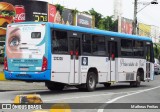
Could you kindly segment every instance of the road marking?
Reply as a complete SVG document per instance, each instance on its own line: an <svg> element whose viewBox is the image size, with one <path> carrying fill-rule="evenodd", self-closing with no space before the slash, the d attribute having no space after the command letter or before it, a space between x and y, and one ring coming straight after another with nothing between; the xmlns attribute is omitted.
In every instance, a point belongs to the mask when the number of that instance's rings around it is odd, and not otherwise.
<svg viewBox="0 0 160 112"><path fill-rule="evenodd" d="M47 102L48 101L53 101L66 100L74 99L85 98L90 97L101 96L108 95L117 94L115 93L109 93L105 94L93 95L85 96L73 97L67 98L69 97L65 98L58 99L48 100L42 100L45 101Z"/></svg>
<svg viewBox="0 0 160 112"><path fill-rule="evenodd" d="M88 98L88 97L99 97L99 96L105 96L105 95L114 95L114 94L126 94L126 93L132 93L136 91L128 91L129 92L107 93L107 94L89 95L89 96L79 96L79 97L71 97L69 98L67 97L67 98L61 98L61 99L53 99L53 100L43 100L44 102L50 102L50 101L59 101L60 100L80 99L80 98ZM141 90L139 90L140 92ZM136 92L137 92L137 91Z"/></svg>
<svg viewBox="0 0 160 112"><path fill-rule="evenodd" d="M160 86L156 86L158 87L155 87L148 89L138 91L134 93L129 94L121 96L120 96L109 101L105 102L105 104L100 107L100 110L99 108L97 112L103 112L105 107L108 103L112 103L122 98L136 94L137 94L148 91L155 89L160 88Z"/></svg>

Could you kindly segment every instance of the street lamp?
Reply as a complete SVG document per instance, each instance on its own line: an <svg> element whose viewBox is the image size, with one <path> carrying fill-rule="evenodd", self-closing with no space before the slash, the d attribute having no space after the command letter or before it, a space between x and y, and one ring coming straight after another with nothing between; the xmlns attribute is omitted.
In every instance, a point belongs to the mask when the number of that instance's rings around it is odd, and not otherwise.
<svg viewBox="0 0 160 112"><path fill-rule="evenodd" d="M138 11L137 10L137 4L138 0L135 0L134 5L134 14L133 27L132 34L137 34L137 13L138 13L151 4L158 4L157 0L154 0L149 3L141 9Z"/></svg>

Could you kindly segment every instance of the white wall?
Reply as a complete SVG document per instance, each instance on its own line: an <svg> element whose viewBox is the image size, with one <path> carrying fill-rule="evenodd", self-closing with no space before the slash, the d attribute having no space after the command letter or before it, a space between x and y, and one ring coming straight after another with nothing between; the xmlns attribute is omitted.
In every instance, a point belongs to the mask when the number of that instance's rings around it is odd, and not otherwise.
<svg viewBox="0 0 160 112"><path fill-rule="evenodd" d="M159 43L160 41L159 40L160 32L160 28L156 26L151 26L151 37L153 42L155 43Z"/></svg>

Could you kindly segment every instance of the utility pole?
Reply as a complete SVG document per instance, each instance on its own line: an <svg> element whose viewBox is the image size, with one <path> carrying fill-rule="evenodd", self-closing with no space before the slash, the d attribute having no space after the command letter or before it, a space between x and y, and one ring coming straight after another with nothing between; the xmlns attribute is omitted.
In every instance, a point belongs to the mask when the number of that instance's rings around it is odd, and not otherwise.
<svg viewBox="0 0 160 112"><path fill-rule="evenodd" d="M121 25L122 11L122 0L115 0L113 1L114 3L114 20L118 20L118 32L121 32Z"/></svg>
<svg viewBox="0 0 160 112"><path fill-rule="evenodd" d="M135 34L136 36L137 32L137 1L139 0L134 0L134 16L133 25L133 29L132 34Z"/></svg>
<svg viewBox="0 0 160 112"><path fill-rule="evenodd" d="M138 5L137 4L138 0L134 0L134 13L133 26L132 34L136 34L134 35L138 34L138 30L137 27L138 29L137 24L137 13L138 13L151 4L158 4L158 1L156 0L151 1L151 2L144 7L138 11L137 10Z"/></svg>

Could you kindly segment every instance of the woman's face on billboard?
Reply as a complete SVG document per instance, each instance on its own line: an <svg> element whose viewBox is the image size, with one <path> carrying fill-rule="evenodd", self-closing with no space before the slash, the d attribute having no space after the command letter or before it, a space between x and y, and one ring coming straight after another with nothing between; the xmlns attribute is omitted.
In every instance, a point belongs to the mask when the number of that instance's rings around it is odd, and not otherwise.
<svg viewBox="0 0 160 112"><path fill-rule="evenodd" d="M18 28L8 28L8 29L7 44L5 45L7 45L6 48L7 57L10 58L21 58L22 56L22 55L21 51L19 47L21 40L20 29Z"/></svg>

